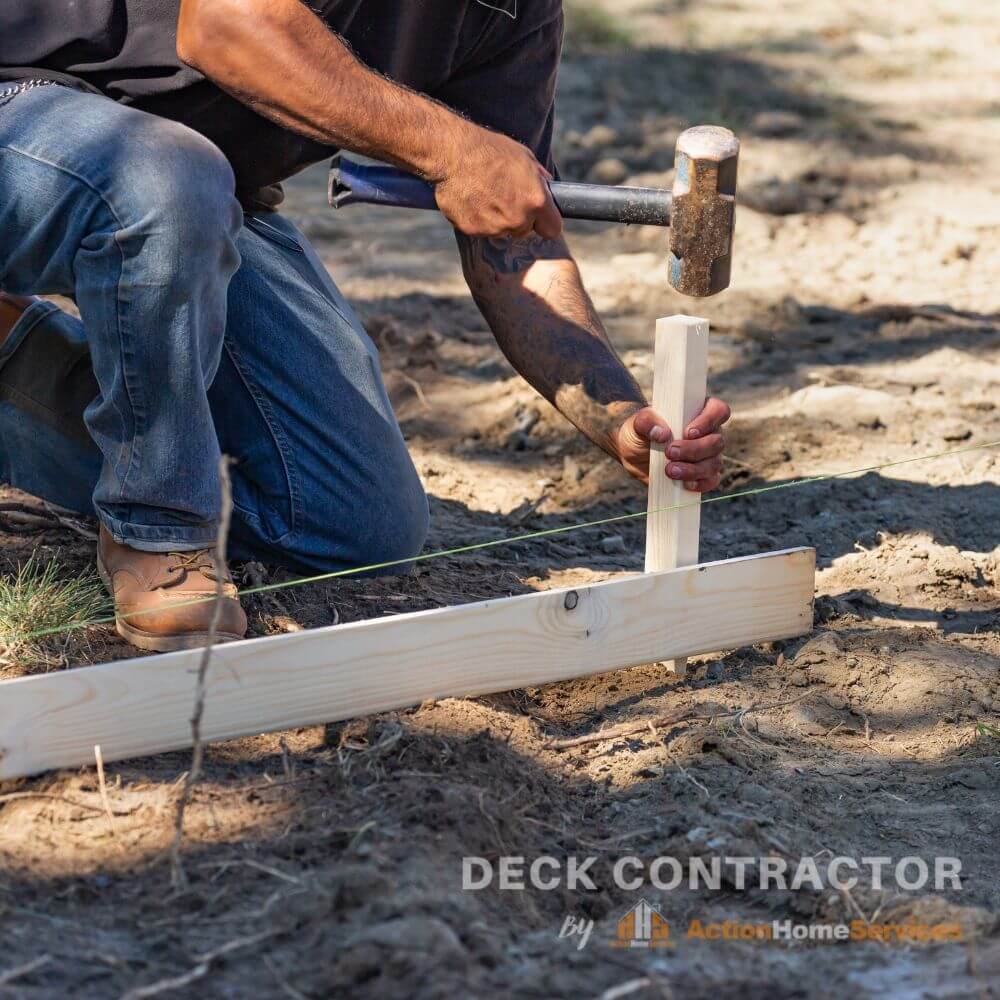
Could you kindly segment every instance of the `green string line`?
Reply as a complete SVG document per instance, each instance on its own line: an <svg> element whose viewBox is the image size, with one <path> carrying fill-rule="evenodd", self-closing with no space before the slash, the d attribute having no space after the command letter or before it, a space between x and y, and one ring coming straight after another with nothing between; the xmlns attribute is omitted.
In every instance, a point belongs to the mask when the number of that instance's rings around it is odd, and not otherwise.
<svg viewBox="0 0 1000 1000"><path fill-rule="evenodd" d="M238 591L239 597L278 591L340 578L513 544L645 517L655 514L764 494L925 461L1000 447L1000 440L977 445L834 473L827 473L782 483L729 493L679 504L616 515L596 520L567 525L440 550L400 559L382 562L270 584L260 585ZM26 641L86 628L115 623L116 617L110 616L41 630L21 636L0 634L0 640L11 637ZM209 596L171 604L172 608L211 602L216 597ZM136 617L151 611L141 611L116 616L120 619Z"/></svg>

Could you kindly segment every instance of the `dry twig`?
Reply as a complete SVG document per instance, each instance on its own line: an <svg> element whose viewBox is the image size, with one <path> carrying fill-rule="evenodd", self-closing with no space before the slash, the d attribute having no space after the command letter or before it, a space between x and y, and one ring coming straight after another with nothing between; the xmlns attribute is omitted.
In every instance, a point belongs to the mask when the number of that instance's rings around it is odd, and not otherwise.
<svg viewBox="0 0 1000 1000"><path fill-rule="evenodd" d="M549 740L543 745L548 749L563 750L637 734L650 729L654 729L695 719L711 719L727 717L718 713L705 714L699 713L692 707L678 709L653 717L624 723L592 733L570 738ZM728 713L729 717L738 713Z"/></svg>
<svg viewBox="0 0 1000 1000"><path fill-rule="evenodd" d="M73 532L90 541L97 542L99 533L87 526L86 520L80 520L46 502L44 504L46 512L54 518L59 525Z"/></svg>
<svg viewBox="0 0 1000 1000"><path fill-rule="evenodd" d="M601 993L598 1000L620 1000L625 997L645 989L653 985L652 980L647 977L640 977L625 982L616 986L610 988Z"/></svg>
<svg viewBox="0 0 1000 1000"><path fill-rule="evenodd" d="M114 821L107 789L103 757L100 745L96 744L94 748L101 800L106 814L110 831L113 838L117 838L117 832Z"/></svg>
<svg viewBox="0 0 1000 1000"><path fill-rule="evenodd" d="M419 382L415 379L403 372L397 370L397 373L400 377L414 392L417 397L419 402L423 409L430 411L431 407Z"/></svg>
<svg viewBox="0 0 1000 1000"><path fill-rule="evenodd" d="M216 592L206 645L202 654L196 679L194 708L191 720L192 744L192 763L184 781L175 816L175 832L170 851L172 883L175 889L186 887L187 881L181 859L181 846L183 838L184 816L194 786L200 776L204 750L201 735L201 723L204 711L207 676L222 610L226 575L225 571L228 536L232 510L232 495L229 471L230 457L222 455L219 464L221 499L220 521L216 539L215 552Z"/></svg>
<svg viewBox="0 0 1000 1000"><path fill-rule="evenodd" d="M177 976L162 979L146 986L134 988L123 995L122 1000L142 1000L182 988L204 977L209 971L213 962L239 949L258 943L279 933L276 929L270 929L256 934L234 939L215 949L196 957L197 964L187 972Z"/></svg>
<svg viewBox="0 0 1000 1000"><path fill-rule="evenodd" d="M98 814L104 813L104 809L59 795L40 792L24 791L0 795L0 805L8 802L26 799L39 799L55 801Z"/></svg>
<svg viewBox="0 0 1000 1000"><path fill-rule="evenodd" d="M563 739L550 739L543 745L547 749L564 750L580 746L612 740L667 726L694 720L712 721L733 718L738 719L741 725L746 716L755 712L768 711L796 703L808 695L807 692L792 699L769 704L754 704L738 710L723 712L698 712L695 707L681 708L656 716L625 723L585 735Z"/></svg>
<svg viewBox="0 0 1000 1000"><path fill-rule="evenodd" d="M293 1000L309 1000L306 996L289 983L284 977L274 962L273 963L265 954L263 957L264 963L272 974L283 991Z"/></svg>
<svg viewBox="0 0 1000 1000"><path fill-rule="evenodd" d="M46 965L52 961L52 956L48 954L43 954L35 959L0 974L0 988L6 987L15 981Z"/></svg>
<svg viewBox="0 0 1000 1000"><path fill-rule="evenodd" d="M78 520L47 503L40 507L18 502L12 501L0 503L0 530L16 534L27 534L60 527L65 528L91 541L97 541L97 534Z"/></svg>

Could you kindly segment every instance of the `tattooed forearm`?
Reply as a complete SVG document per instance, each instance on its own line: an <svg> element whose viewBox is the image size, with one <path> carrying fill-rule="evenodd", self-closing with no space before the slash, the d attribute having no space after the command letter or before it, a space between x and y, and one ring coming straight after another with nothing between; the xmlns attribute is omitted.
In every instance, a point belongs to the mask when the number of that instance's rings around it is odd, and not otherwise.
<svg viewBox="0 0 1000 1000"><path fill-rule="evenodd" d="M536 236L520 239L473 239L459 235L458 239L467 282L501 349L518 372L595 443L611 451L616 428L630 414L645 403L640 389L615 353L564 240L545 240Z"/></svg>
<svg viewBox="0 0 1000 1000"><path fill-rule="evenodd" d="M475 273L483 268L490 269L498 275L520 274L538 260L571 259L568 249L562 240L547 240L536 235L518 239L484 238L471 238L458 234L459 246L467 276L470 269Z"/></svg>

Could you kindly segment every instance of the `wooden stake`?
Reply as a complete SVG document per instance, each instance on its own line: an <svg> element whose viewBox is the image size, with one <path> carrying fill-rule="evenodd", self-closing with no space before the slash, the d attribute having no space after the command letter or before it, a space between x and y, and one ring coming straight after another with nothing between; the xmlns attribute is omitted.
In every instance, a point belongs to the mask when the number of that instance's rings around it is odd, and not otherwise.
<svg viewBox="0 0 1000 1000"><path fill-rule="evenodd" d="M652 407L667 421L675 438L681 439L687 424L700 412L707 394L707 367L709 324L707 320L685 315L659 319L656 327ZM700 523L700 496L685 489L682 484L665 476L666 459L663 444L653 444L651 448L648 511L660 510L647 516L645 572L668 570L698 564ZM686 658L664 662L666 667L679 675L686 673ZM681 504L693 505L680 510L661 510Z"/></svg>

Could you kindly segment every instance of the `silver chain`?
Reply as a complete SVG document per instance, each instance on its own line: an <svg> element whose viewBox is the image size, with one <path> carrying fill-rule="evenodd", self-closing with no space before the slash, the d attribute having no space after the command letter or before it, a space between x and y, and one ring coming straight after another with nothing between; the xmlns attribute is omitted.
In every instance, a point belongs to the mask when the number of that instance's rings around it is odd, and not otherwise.
<svg viewBox="0 0 1000 1000"><path fill-rule="evenodd" d="M18 82L0 91L0 108L10 102L13 98L26 91L39 87L51 85L55 85L56 81L45 79L26 79Z"/></svg>

